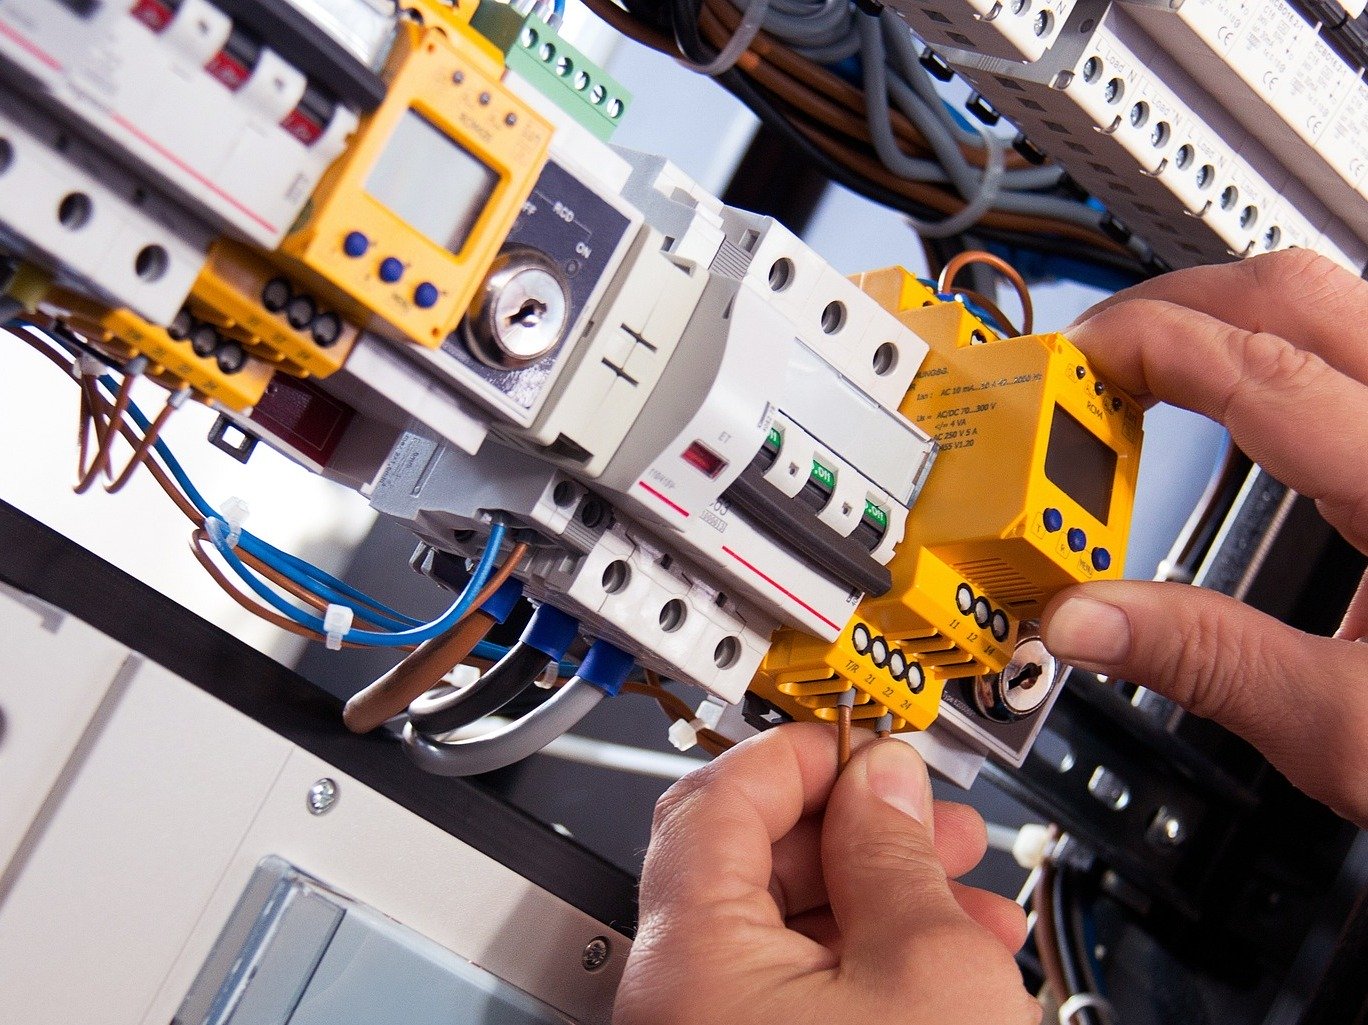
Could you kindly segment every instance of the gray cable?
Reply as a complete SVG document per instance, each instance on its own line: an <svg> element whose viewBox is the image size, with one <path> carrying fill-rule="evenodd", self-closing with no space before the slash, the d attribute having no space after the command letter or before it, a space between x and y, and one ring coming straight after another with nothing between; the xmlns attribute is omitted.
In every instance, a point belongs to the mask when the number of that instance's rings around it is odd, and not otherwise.
<svg viewBox="0 0 1368 1025"><path fill-rule="evenodd" d="M410 721L418 731L429 737L454 731L496 712L531 686L551 660L547 655L520 640L494 665L468 686L460 689L448 687L430 690L410 704L408 711Z"/></svg>
<svg viewBox="0 0 1368 1025"><path fill-rule="evenodd" d="M431 740L416 731L411 723L405 725L402 738L405 749L412 760L425 771L442 776L470 776L501 769L532 755L571 729L607 695L596 686L576 677L562 687L547 701L512 723L486 735L448 743Z"/></svg>
<svg viewBox="0 0 1368 1025"><path fill-rule="evenodd" d="M892 12L886 9L880 17L883 36L891 53L891 61L902 77L931 109L938 114L944 125L959 142L973 146L981 146L981 139L976 133L965 128L945 110L943 100L930 75L920 61L915 37L908 25Z"/></svg>
<svg viewBox="0 0 1368 1025"><path fill-rule="evenodd" d="M942 238L964 233L992 208L999 195L1000 184L1004 169L1004 157L1001 143L985 131L982 136L987 152L982 178L976 181L964 174L967 162L941 125L938 132L933 128L927 139L953 183L966 200L966 206L953 215L934 223L909 217L908 221L923 237ZM860 16L858 20L864 59L866 117L876 151L883 163L896 174L911 178L908 168L924 162L907 157L897 145L892 129L885 52L878 17ZM909 90L908 99L914 100L917 107L925 107ZM922 115L929 128L936 119Z"/></svg>
<svg viewBox="0 0 1368 1025"><path fill-rule="evenodd" d="M818 64L838 64L860 52L860 44L858 35L852 33L825 47L792 46L794 52Z"/></svg>

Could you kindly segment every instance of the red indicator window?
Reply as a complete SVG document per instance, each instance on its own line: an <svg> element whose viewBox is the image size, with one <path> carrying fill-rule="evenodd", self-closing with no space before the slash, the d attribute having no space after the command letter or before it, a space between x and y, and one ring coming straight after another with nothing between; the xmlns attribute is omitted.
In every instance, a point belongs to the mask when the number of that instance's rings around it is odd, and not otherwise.
<svg viewBox="0 0 1368 1025"><path fill-rule="evenodd" d="M706 447L701 443L695 440L682 454L683 460L710 478L716 478L727 465L727 461Z"/></svg>
<svg viewBox="0 0 1368 1025"><path fill-rule="evenodd" d="M171 23L175 13L175 8L167 3L163 3L158 0L138 0L130 12L134 18L142 23L154 33L160 33Z"/></svg>

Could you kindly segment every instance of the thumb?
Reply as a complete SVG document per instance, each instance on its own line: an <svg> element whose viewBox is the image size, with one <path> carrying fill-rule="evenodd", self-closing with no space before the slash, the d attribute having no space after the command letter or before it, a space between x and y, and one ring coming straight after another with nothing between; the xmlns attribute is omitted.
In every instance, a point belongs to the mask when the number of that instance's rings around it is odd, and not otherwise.
<svg viewBox="0 0 1368 1025"><path fill-rule="evenodd" d="M843 962L877 972L925 954L927 931L972 925L954 899L933 843L933 800L927 770L920 756L908 745L898 740L879 740L859 748L836 782L823 819L822 862L829 901L842 937Z"/></svg>
<svg viewBox="0 0 1368 1025"><path fill-rule="evenodd" d="M1191 712L1215 720L1252 743L1296 785L1362 826L1368 821L1368 681L1368 645L1304 634L1225 595L1181 584L1107 581L1070 589L1057 596L1043 615L1042 640L1055 657L1084 669L1133 681L1172 699Z"/></svg>

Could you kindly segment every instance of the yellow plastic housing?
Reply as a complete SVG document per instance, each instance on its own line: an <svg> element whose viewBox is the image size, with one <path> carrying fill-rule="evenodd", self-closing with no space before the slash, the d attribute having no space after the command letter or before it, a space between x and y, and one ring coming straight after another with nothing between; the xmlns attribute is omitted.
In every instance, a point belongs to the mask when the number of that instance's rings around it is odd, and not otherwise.
<svg viewBox="0 0 1368 1025"><path fill-rule="evenodd" d="M194 284L188 304L192 313L242 341L249 349L295 376L327 377L342 367L355 344L358 331L352 322L357 312L348 302L343 309L333 309L320 297L312 297L321 312L335 312L340 321L340 333L332 345L320 345L311 335L309 325L296 329L286 320L284 312L272 313L262 305L261 296L268 282L281 277L280 272L256 252L229 240L219 240L211 247L207 261Z"/></svg>
<svg viewBox="0 0 1368 1025"><path fill-rule="evenodd" d="M370 326L397 339L436 348L460 322L546 161L552 125L501 84L502 60L490 44L467 26L451 21L423 30L403 21L385 75L389 88L383 104L362 121L350 146L324 176L296 226L281 243L277 258L286 257L306 284L320 294L330 284L380 319ZM394 156L387 151L411 112L439 134L454 150L492 173L492 184L474 222L455 250L438 243L367 191L376 163ZM431 168L431 201L444 202L443 190L458 187ZM403 270L397 280L384 280L386 260L395 260Z"/></svg>
<svg viewBox="0 0 1368 1025"><path fill-rule="evenodd" d="M276 371L272 365L250 355L241 369L233 373L224 373L212 355L201 358L193 352L188 341L176 341L161 327L150 323L127 309L107 309L80 296L54 289L43 304L45 310L56 312L79 334L93 343L123 355L141 354L152 363L147 373L173 388L188 386L200 397L235 412L246 412L260 400Z"/></svg>
<svg viewBox="0 0 1368 1025"><path fill-rule="evenodd" d="M835 695L853 685L866 718L891 712L900 728L923 729L934 719L943 681L1001 671L1011 658L1020 622L1038 617L1052 596L1076 582L1119 577L1124 564L1142 441L1142 410L1132 399L1098 377L1079 350L1060 334L1001 338L958 302L944 302L900 267L858 276L861 288L928 342L931 350L899 410L938 441L939 451L923 492L910 510L902 541L889 565L893 587L884 595L866 597L834 645L781 629L751 689L798 719L830 718ZM910 696L858 657L851 633L860 623L893 652L918 666L926 684ZM822 687L820 709L814 706L814 685Z"/></svg>

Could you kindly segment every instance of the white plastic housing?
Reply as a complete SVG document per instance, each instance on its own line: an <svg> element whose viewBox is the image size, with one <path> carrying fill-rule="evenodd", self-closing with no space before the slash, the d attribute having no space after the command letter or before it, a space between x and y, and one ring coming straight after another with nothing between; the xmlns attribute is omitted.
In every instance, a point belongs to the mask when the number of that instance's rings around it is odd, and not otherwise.
<svg viewBox="0 0 1368 1025"><path fill-rule="evenodd" d="M1131 230L1145 239L1164 260L1176 267L1246 256L1294 245L1317 250L1358 273L1368 259L1368 249L1322 201L1297 185L1287 170L1118 6L1076 7L1070 29L1042 61L1027 67L951 50L943 55L1041 148L1059 160Z"/></svg>
<svg viewBox="0 0 1368 1025"><path fill-rule="evenodd" d="M249 79L232 92L203 66L222 49L233 27L230 18L205 0L182 0L170 23L157 34L133 16L128 4L102 4L85 19L59 0L12 0L0 7L0 60L28 74L67 114L104 139L118 159L130 162L192 203L198 214L262 246L273 247L291 226L329 163L341 152L358 119L339 104L320 138L307 146L280 125L304 95L306 77L282 57L264 48Z"/></svg>
<svg viewBox="0 0 1368 1025"><path fill-rule="evenodd" d="M155 323L168 323L180 309L202 265L212 237L210 230L109 162L92 147L66 133L11 95L0 94L0 224L11 248L38 265L57 272L58 280L102 298L112 306L129 308Z"/></svg>

